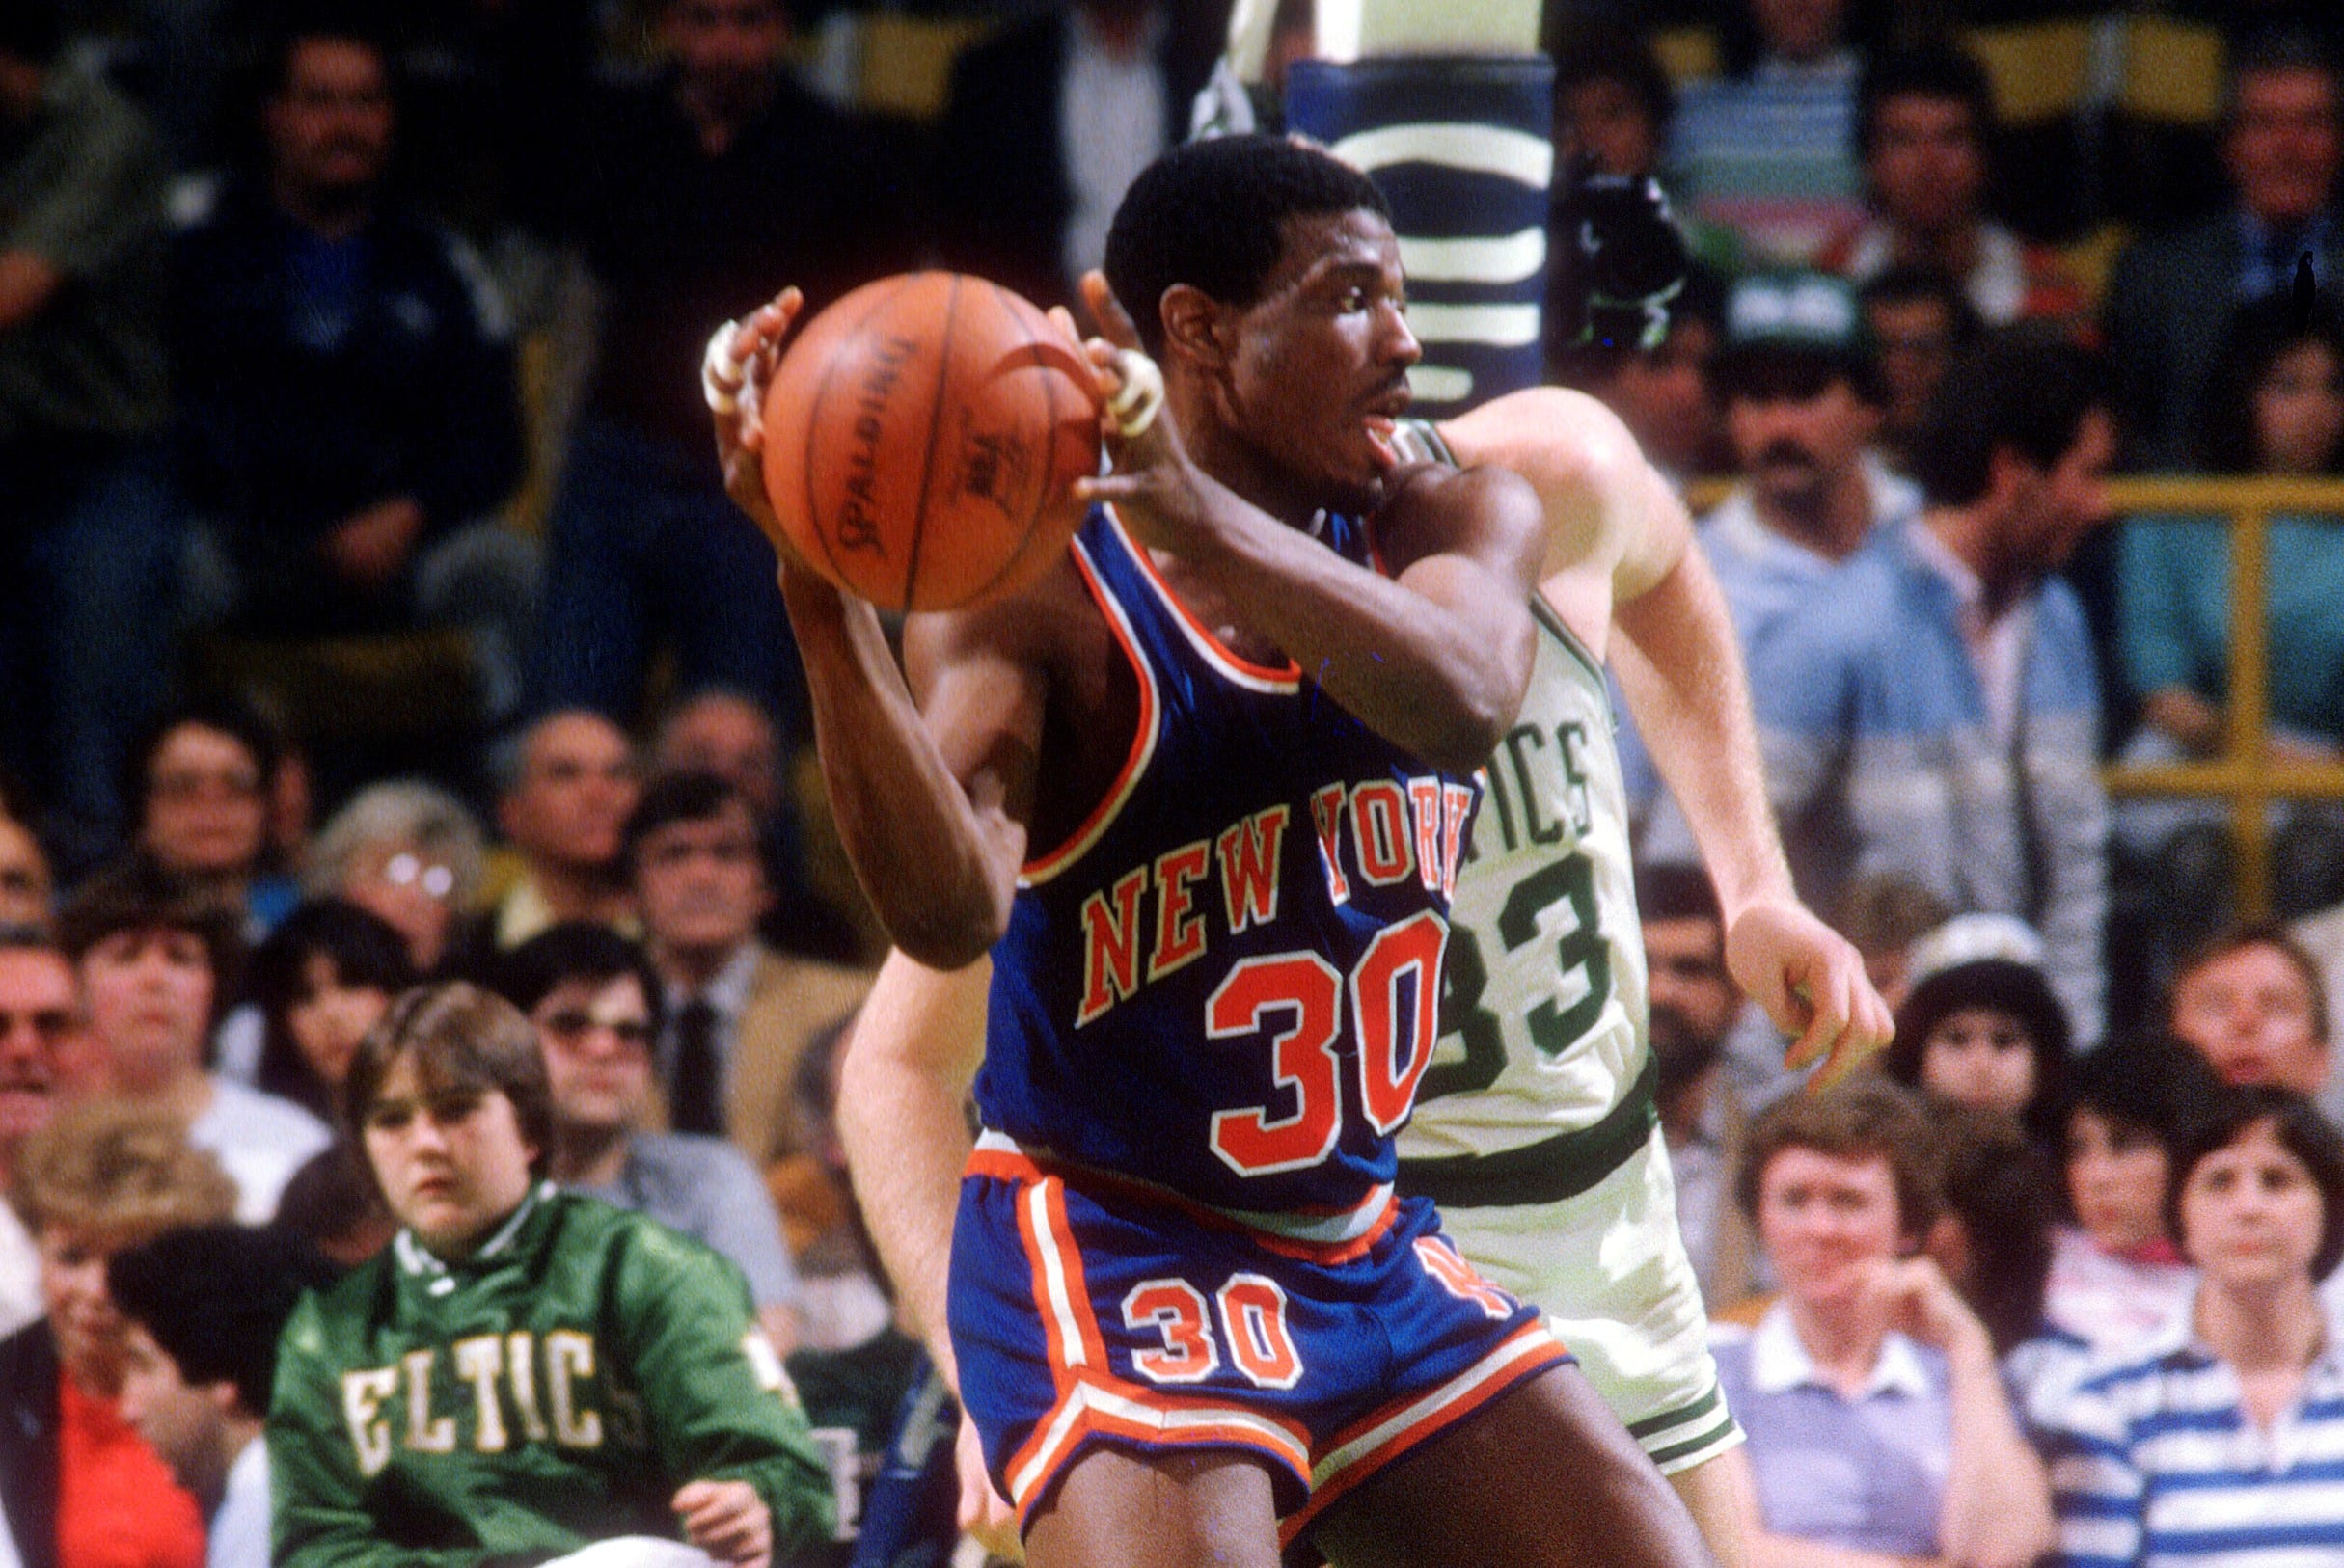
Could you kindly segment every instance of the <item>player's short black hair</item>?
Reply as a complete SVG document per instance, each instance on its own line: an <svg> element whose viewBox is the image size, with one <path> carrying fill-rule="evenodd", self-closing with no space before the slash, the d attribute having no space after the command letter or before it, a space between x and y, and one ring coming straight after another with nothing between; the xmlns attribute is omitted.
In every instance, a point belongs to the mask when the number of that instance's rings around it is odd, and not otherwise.
<svg viewBox="0 0 2344 1568"><path fill-rule="evenodd" d="M1873 150L1881 108L1889 99L1908 97L1959 102L1969 111L1971 133L1982 149L1990 147L1998 123L1991 81L1976 58L1954 42L1939 41L1878 55L1866 69L1860 81L1851 136L1856 161L1867 159Z"/></svg>
<svg viewBox="0 0 2344 1568"><path fill-rule="evenodd" d="M631 976L641 987L655 1033L659 1026L664 987L641 945L598 921L561 921L497 959L486 978L491 988L524 1013L532 1013L545 997L563 985L579 982L605 985Z"/></svg>
<svg viewBox="0 0 2344 1568"><path fill-rule="evenodd" d="M1389 219L1388 203L1369 176L1320 149L1276 136L1255 134L1218 138L1184 145L1159 157L1134 180L1115 213L1105 246L1104 273L1117 297L1133 318L1145 348L1160 355L1163 336L1158 304L1169 287L1186 283L1225 305L1252 305L1284 256L1289 220L1367 210Z"/></svg>
<svg viewBox="0 0 2344 1568"><path fill-rule="evenodd" d="M2041 324L2024 324L1995 333L1954 357L1939 386L1915 442L1910 469L1932 505L1968 506L1986 494L1994 452L2007 448L2039 469L2051 470L2077 443L2088 415L2110 408L2109 389L2102 361L2062 333Z"/></svg>
<svg viewBox="0 0 2344 1568"><path fill-rule="evenodd" d="M2314 1281L2325 1280L2344 1257L2344 1137L2307 1097L2272 1085L2223 1085L2203 1100L2169 1159L2165 1213L2169 1233L2186 1247L2187 1239L2182 1223L2182 1198L2192 1174L2202 1161L2240 1140L2258 1124L2269 1122L2280 1145L2305 1166L2322 1196L2322 1239L2308 1271Z"/></svg>
<svg viewBox="0 0 2344 1568"><path fill-rule="evenodd" d="M233 1383L239 1404L256 1419L269 1410L279 1339L303 1292L331 1284L340 1271L303 1239L277 1230L217 1224L173 1230L111 1256L106 1266L108 1294L126 1316L143 1325L190 1385Z"/></svg>
<svg viewBox="0 0 2344 1568"><path fill-rule="evenodd" d="M1722 911L1710 876L1700 866L1685 862L1651 862L1638 864L1634 871L1634 888L1638 913L1642 921L1703 920L1723 927Z"/></svg>

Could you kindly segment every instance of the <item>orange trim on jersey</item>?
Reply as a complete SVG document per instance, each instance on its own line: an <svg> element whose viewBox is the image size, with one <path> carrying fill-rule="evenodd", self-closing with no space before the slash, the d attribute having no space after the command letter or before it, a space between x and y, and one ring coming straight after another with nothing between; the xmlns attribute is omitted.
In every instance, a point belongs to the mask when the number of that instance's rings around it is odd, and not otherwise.
<svg viewBox="0 0 2344 1568"><path fill-rule="evenodd" d="M1366 1231L1346 1241L1322 1243L1284 1235L1250 1225L1228 1213L1147 1182L1085 1167L1069 1167L1008 1149L973 1149L962 1174L1019 1183L1068 1182L1082 1191L1120 1197L1173 1210L1209 1228L1238 1233L1274 1255L1320 1265L1338 1265L1365 1256L1398 1222L1402 1209L1397 1196L1387 1189L1372 1196L1350 1209L1323 1211L1329 1217L1364 1211L1372 1203L1382 1205ZM1062 1197L1058 1202L1058 1218L1064 1220ZM1021 1206L1021 1227L1026 1223Z"/></svg>
<svg viewBox="0 0 2344 1568"><path fill-rule="evenodd" d="M1103 834L1128 801L1156 747L1162 707L1155 679L1125 614L1102 582L1083 544L1078 538L1073 542L1072 559L1134 673L1139 692L1139 711L1130 750L1119 771L1099 802L1063 844L1022 865L1018 879L1022 886L1051 879L1079 857Z"/></svg>
<svg viewBox="0 0 2344 1568"><path fill-rule="evenodd" d="M1110 506L1107 517L1130 553L1165 603L1208 658L1228 667L1229 672L1256 683L1265 683L1285 691L1295 689L1301 674L1300 667L1290 660L1279 669L1251 662L1229 649L1176 595L1156 566L1146 547L1131 537Z"/></svg>
<svg viewBox="0 0 2344 1568"><path fill-rule="evenodd" d="M1544 1368L1568 1359L1566 1350L1540 1322L1524 1325L1468 1369L1433 1391L1395 1400L1340 1433L1315 1466L1311 1494L1303 1507L1280 1522L1280 1547L1293 1543L1325 1508L1425 1442L1470 1418L1484 1406ZM1343 1450L1365 1442L1366 1446L1348 1457ZM1379 1425L1393 1428L1378 1435Z"/></svg>

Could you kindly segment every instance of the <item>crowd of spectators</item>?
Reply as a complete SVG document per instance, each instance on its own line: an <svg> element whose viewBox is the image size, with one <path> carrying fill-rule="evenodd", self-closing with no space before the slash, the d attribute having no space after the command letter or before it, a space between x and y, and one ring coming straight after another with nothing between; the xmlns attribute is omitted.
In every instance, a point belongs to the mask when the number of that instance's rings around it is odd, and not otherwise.
<svg viewBox="0 0 2344 1568"><path fill-rule="evenodd" d="M1046 303L1070 299L1128 179L1185 130L1227 9L1209 0L1099 0L1018 9L958 57L932 122L859 111L785 0L493 0L0 7L0 1563L265 1562L270 1461L286 1560L360 1554L369 1506L403 1487L414 1545L546 1557L606 1533L680 1533L717 1554L842 1563L902 1407L949 1442L949 1400L896 1317L860 1230L831 1120L836 1048L872 960L800 768L808 724L766 542L723 497L693 372L708 331L792 280L816 303L924 260L988 271ZM1594 169L1663 182L1695 263L1664 335L1636 349L1553 343L1552 373L1601 397L1689 493L1749 665L1771 787L1803 892L1857 943L1899 1018L1881 1072L1830 1095L1794 1095L1764 1020L1738 996L1688 830L1626 730L1662 1125L1685 1232L1757 1470L1758 1562L2214 1560L2261 1546L2344 1547L2326 1467L2344 1420L2344 1156L2333 1031L2344 1024L2344 813L2309 799L2275 817L2276 924L2234 920L2228 811L2218 801L2106 798L2098 765L2215 758L2231 743L2228 538L2219 517L2108 515L2105 472L2344 475L2344 64L2322 8L2185 6L2226 58L2220 106L2183 136L2211 179L2128 177L2138 130L2106 94L2022 145L1965 25L2123 14L2127 7L1718 3L1555 7L1557 144ZM2270 760L2344 758L2337 518L2287 510L2269 532ZM318 645L457 649L461 698L390 744L351 742L371 686L300 692L251 674ZM590 1261L610 1282L589 1317L471 1334L465 1291L556 1299ZM459 1425L498 1506L415 1524ZM1722 68L1673 79L1651 22L1709 28ZM575 1336L660 1351L590 1385ZM682 1339L645 1260L693 1298ZM609 1493L592 1520L549 1496L585 1484Z"/></svg>

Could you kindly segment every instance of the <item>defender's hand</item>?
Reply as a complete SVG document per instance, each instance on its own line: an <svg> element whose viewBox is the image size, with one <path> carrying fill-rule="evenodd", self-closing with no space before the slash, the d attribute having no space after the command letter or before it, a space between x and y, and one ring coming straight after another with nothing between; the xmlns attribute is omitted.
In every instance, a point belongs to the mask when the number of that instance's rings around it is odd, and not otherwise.
<svg viewBox="0 0 2344 1568"><path fill-rule="evenodd" d="M1798 903L1785 901L1754 904L1736 918L1727 934L1727 962L1736 982L1794 1041L1784 1060L1793 1070L1823 1062L1813 1087L1826 1089L1854 1071L1888 1043L1894 1029L1892 1013L1867 977L1855 948Z"/></svg>

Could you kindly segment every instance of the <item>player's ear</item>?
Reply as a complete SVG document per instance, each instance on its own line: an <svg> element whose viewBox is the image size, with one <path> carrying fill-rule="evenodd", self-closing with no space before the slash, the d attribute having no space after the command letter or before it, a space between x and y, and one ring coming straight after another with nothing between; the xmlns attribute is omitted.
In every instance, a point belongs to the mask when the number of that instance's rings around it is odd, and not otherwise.
<svg viewBox="0 0 2344 1568"><path fill-rule="evenodd" d="M1176 284L1165 290L1158 305L1165 338L1166 356L1184 355L1210 367L1218 367L1228 360L1235 336L1227 330L1222 306L1192 284Z"/></svg>

